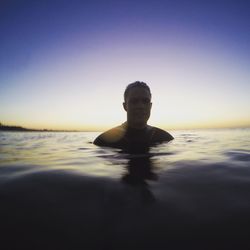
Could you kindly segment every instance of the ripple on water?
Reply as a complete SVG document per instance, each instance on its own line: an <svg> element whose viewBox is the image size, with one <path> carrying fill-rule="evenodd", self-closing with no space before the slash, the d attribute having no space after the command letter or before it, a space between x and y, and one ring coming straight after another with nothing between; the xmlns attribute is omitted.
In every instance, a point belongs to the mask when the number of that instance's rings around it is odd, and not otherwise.
<svg viewBox="0 0 250 250"><path fill-rule="evenodd" d="M232 151L229 151L224 154L229 157L229 158L233 160L238 161L250 162L250 151L246 150L236 150Z"/></svg>

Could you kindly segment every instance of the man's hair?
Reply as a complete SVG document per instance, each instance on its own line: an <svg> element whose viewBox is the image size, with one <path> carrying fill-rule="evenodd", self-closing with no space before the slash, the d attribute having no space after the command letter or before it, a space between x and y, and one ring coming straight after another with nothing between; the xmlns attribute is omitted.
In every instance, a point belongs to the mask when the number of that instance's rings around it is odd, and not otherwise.
<svg viewBox="0 0 250 250"><path fill-rule="evenodd" d="M130 90L133 88L138 87L146 89L150 94L150 98L151 96L151 92L149 86L144 82L140 81L136 81L132 83L131 83L128 85L127 86L124 93L124 101L126 101L126 99Z"/></svg>

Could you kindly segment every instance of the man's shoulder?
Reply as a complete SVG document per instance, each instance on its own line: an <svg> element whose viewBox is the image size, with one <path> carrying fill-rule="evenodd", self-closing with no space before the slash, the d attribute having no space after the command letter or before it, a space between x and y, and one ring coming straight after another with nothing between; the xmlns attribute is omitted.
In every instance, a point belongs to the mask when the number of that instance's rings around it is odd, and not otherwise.
<svg viewBox="0 0 250 250"><path fill-rule="evenodd" d="M162 129L157 127L152 127L151 125L152 132L153 130L152 135L152 140L155 142L159 142L170 141L174 139L174 137L168 132Z"/></svg>
<svg viewBox="0 0 250 250"><path fill-rule="evenodd" d="M106 131L101 134L95 139L93 143L96 145L101 146L111 146L116 143L120 140L121 140L124 135L125 131L125 129L123 125L119 125L121 126L117 126Z"/></svg>

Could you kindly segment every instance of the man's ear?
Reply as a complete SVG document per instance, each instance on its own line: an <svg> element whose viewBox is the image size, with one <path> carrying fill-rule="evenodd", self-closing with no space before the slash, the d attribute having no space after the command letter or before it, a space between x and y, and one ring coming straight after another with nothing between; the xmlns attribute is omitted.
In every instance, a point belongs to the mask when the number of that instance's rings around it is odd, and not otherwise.
<svg viewBox="0 0 250 250"><path fill-rule="evenodd" d="M123 107L126 112L127 110L126 103L124 101L123 103Z"/></svg>

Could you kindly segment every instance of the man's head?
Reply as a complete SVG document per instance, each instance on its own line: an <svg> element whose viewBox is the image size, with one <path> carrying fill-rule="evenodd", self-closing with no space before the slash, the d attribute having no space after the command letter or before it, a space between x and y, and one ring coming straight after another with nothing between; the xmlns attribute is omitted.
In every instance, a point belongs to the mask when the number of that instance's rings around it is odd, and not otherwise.
<svg viewBox="0 0 250 250"><path fill-rule="evenodd" d="M137 81L128 85L124 93L124 101L123 106L127 113L127 121L129 126L136 128L143 128L145 127L150 116L151 106L152 106L151 99L151 93L150 89L146 83L138 81Z"/></svg>

